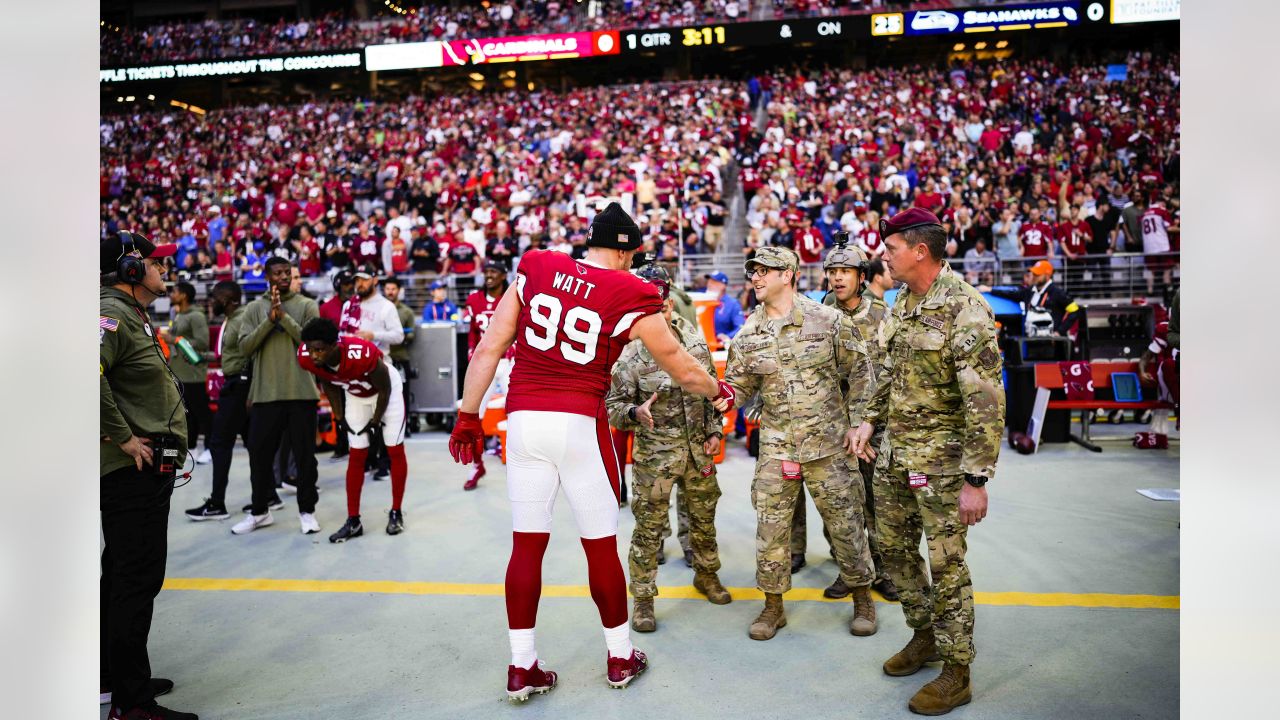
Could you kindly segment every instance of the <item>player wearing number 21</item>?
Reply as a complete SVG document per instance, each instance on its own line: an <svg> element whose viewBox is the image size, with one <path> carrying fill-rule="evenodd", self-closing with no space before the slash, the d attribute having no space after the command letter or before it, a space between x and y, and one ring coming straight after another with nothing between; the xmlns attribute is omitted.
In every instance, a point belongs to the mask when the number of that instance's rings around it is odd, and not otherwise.
<svg viewBox="0 0 1280 720"><path fill-rule="evenodd" d="M520 262L513 292L505 292L467 369L462 403L449 446L455 461L469 464L481 451L483 434L476 411L503 354L518 340L506 405L508 416L508 490L513 519L513 548L506 575L506 601L512 657L508 670L508 694L517 700L552 689L557 676L538 665L534 637L543 555L548 544L554 500L562 486L573 512L587 559L592 598L598 606L608 650L607 679L611 686L624 687L646 668L646 657L632 646L629 633L626 585L616 546L620 480L608 428L604 399L610 385L612 367L629 341L638 338L663 370L688 393L732 401L732 392L704 369L677 341L661 313L663 303L657 287L626 272L642 242L640 230L618 203L611 203L591 220L585 260L550 251L529 251Z"/></svg>

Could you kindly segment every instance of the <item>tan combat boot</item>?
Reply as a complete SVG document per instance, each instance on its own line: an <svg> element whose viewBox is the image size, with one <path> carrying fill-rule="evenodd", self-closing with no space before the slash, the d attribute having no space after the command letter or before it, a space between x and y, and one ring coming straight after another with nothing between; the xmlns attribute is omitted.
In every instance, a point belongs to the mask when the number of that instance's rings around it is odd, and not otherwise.
<svg viewBox="0 0 1280 720"><path fill-rule="evenodd" d="M749 632L749 637L755 640L768 640L774 637L778 629L786 626L786 621L781 594L765 593L766 600L764 609L751 626Z"/></svg>
<svg viewBox="0 0 1280 720"><path fill-rule="evenodd" d="M852 588L852 598L855 611L850 626L850 633L856 636L869 636L875 634L878 630L875 605L872 598L869 586Z"/></svg>
<svg viewBox="0 0 1280 720"><path fill-rule="evenodd" d="M656 629L656 622L654 611L653 598L635 598L633 603L632 620L631 624L633 629L638 632L645 633L654 632Z"/></svg>
<svg viewBox="0 0 1280 720"><path fill-rule="evenodd" d="M922 687L909 702L909 709L915 713L925 715L940 715L948 713L952 710L971 701L970 675L968 666L946 662L939 676Z"/></svg>
<svg viewBox="0 0 1280 720"><path fill-rule="evenodd" d="M932 628L916 629L912 638L904 648L884 663L883 670L889 676L907 676L915 673L927 662L933 662L941 659L937 652L934 635Z"/></svg>
<svg viewBox="0 0 1280 720"><path fill-rule="evenodd" d="M693 585L696 590L706 596L709 602L720 605L731 603L731 596L721 583L716 573L712 572L705 573L699 572L695 574Z"/></svg>

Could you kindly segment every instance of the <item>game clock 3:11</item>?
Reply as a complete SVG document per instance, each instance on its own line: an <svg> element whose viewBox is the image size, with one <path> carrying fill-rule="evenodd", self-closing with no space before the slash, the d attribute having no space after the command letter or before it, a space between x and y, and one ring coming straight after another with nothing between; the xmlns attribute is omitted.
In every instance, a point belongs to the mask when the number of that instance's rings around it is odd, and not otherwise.
<svg viewBox="0 0 1280 720"><path fill-rule="evenodd" d="M726 35L724 26L714 26L716 27L682 28L682 45L687 46L714 45L723 45L726 41Z"/></svg>

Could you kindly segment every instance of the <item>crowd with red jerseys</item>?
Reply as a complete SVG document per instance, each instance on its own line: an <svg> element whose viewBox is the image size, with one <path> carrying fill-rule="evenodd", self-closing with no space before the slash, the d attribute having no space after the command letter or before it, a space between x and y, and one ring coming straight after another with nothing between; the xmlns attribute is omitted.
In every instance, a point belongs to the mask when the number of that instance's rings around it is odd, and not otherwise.
<svg viewBox="0 0 1280 720"><path fill-rule="evenodd" d="M874 2L870 0L773 0L752 14L753 0L597 0L593 3L570 0L492 0L482 3L424 3L403 15L375 5L375 10L385 13L363 21L333 13L314 18L267 22L252 20L213 20L128 27L103 26L100 38L100 61L105 65L136 64L354 49L374 44L591 31L595 30L682 26L695 24L809 16L827 16L865 11L884 5L930 7L951 5L947 0L927 2Z"/></svg>
<svg viewBox="0 0 1280 720"><path fill-rule="evenodd" d="M749 234L744 252L769 243L794 247L805 263L818 263L841 228L874 257L883 251L878 221L908 207L925 207L942 219L952 240L947 250L954 267L972 267L971 279L985 280L995 260L1049 257L1058 265L1092 261L1079 256L1131 252L1161 253L1178 250L1180 127L1178 56L1138 53L1107 63L1073 63L1017 59L940 67L885 68L870 70L783 70L749 80L749 106L764 106L767 126L757 138L749 127L738 129L745 148L740 179L748 204ZM1125 79L1108 80L1108 65L1125 65Z"/></svg>
<svg viewBox="0 0 1280 720"><path fill-rule="evenodd" d="M104 235L123 228L142 232L157 242L177 242L176 268L197 278L242 280L253 291L267 257L278 255L296 263L305 277L370 262L387 274L478 275L486 258L510 267L514 258L532 246L583 256L590 217L599 198L631 196L649 249L663 255L702 251L724 226L723 181L736 150L735 126L747 113L741 83L703 81L589 88L563 92L475 94L376 102L336 102L298 106L227 109L202 115L180 112L104 116L101 121L101 230Z"/></svg>

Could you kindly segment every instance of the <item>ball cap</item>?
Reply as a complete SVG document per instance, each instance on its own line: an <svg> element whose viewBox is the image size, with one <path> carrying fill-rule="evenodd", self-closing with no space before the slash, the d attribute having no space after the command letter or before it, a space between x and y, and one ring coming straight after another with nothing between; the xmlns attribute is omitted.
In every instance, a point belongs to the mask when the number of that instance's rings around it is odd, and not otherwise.
<svg viewBox="0 0 1280 720"><path fill-rule="evenodd" d="M447 284L442 281L434 281L429 287L430 290L440 289L443 288L447 288Z"/></svg>
<svg viewBox="0 0 1280 720"><path fill-rule="evenodd" d="M758 248L754 257L746 261L745 266L746 271L750 273L754 271L755 266L760 266L783 270L797 270L799 263L798 256L791 250L785 247L767 246Z"/></svg>
<svg viewBox="0 0 1280 720"><path fill-rule="evenodd" d="M505 274L506 272L506 268L503 263L495 259L487 259L483 265L482 271L496 270Z"/></svg>
<svg viewBox="0 0 1280 720"><path fill-rule="evenodd" d="M610 202L607 207L592 219L587 238L586 246L631 251L640 248L643 243L641 231L632 218L617 202Z"/></svg>
<svg viewBox="0 0 1280 720"><path fill-rule="evenodd" d="M706 274L705 279L717 281L726 285L730 282L727 274L721 271L717 271L717 272Z"/></svg>
<svg viewBox="0 0 1280 720"><path fill-rule="evenodd" d="M124 242L120 235L127 234L123 232L110 234L100 241L100 272L104 274L116 272L118 261L124 253ZM157 245L139 233L128 232L133 244L135 253L142 258L156 258L169 257L175 255L178 245L172 243Z"/></svg>
<svg viewBox="0 0 1280 720"><path fill-rule="evenodd" d="M1051 263L1046 260L1040 260L1031 266L1030 271L1033 275L1041 276L1054 274L1054 269Z"/></svg>
<svg viewBox="0 0 1280 720"><path fill-rule="evenodd" d="M882 239L906 230L929 225L936 225L941 227L941 223L935 214L922 208L911 208L886 219L882 218L880 222L880 234Z"/></svg>
<svg viewBox="0 0 1280 720"><path fill-rule="evenodd" d="M375 266L370 263L363 263L355 268L353 275L357 278L376 279L379 275L379 273Z"/></svg>

